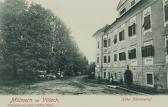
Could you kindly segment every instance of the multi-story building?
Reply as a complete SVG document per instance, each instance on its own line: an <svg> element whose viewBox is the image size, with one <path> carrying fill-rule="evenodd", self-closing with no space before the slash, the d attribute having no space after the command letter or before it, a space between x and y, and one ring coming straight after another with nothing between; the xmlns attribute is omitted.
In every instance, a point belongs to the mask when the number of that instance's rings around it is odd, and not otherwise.
<svg viewBox="0 0 168 107"><path fill-rule="evenodd" d="M103 79L107 79L111 78L115 81L125 81L125 73L128 68L131 72L130 75L132 78L133 84L150 87L156 87L160 89L164 89L168 88L168 0L120 0L117 9L119 15L116 19L111 25L107 25L101 29L96 32L93 36L97 39L96 66L96 70L95 77L97 78L99 77Z"/></svg>

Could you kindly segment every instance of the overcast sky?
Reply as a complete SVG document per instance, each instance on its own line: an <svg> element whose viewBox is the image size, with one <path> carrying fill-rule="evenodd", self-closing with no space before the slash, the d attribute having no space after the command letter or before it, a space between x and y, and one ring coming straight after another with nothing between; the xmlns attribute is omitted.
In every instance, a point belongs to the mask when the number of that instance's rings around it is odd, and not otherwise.
<svg viewBox="0 0 168 107"><path fill-rule="evenodd" d="M72 36L73 36L78 45L78 46L83 53L85 54L89 61L95 61L96 49L96 43L94 38L92 38L92 35L99 29L107 24L111 24L116 18L118 14L117 15L116 8L119 1L120 0L35 0L37 1L43 5L45 7L52 10L56 15L62 19L67 26L67 27L71 29Z"/></svg>
<svg viewBox="0 0 168 107"><path fill-rule="evenodd" d="M43 7L50 9L56 15L62 19L63 21L71 31L71 34L74 38L78 45L78 46L83 53L85 54L89 61L95 61L96 49L96 43L94 38L92 38L92 36L97 30L101 28L107 24L111 24L116 18L118 14L117 15L116 8L119 1L120 0L33 0L31 1L35 1L43 5Z"/></svg>

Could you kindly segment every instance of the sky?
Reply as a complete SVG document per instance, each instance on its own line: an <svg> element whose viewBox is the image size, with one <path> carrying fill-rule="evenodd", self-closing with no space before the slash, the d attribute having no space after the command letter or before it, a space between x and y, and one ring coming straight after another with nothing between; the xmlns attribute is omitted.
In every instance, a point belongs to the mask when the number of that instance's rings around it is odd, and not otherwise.
<svg viewBox="0 0 168 107"><path fill-rule="evenodd" d="M43 5L43 7L44 7L51 10L54 14L61 18L62 20L71 31L71 36L73 36L78 45L79 49L84 53L90 62L93 61L95 61L96 55L96 41L92 36L97 30L101 28L107 24L111 24L116 18L118 15L116 8L118 4L119 0L34 0L37 2Z"/></svg>
<svg viewBox="0 0 168 107"><path fill-rule="evenodd" d="M31 0L41 4L42 4L42 6L46 8L51 10L54 14L62 19L62 20L70 30L71 32L71 37L72 35L78 45L79 49L82 51L89 61L89 62L94 61L95 61L96 57L96 41L92 36L97 30L103 27L107 24L110 24L115 20L118 15L116 8L118 4L119 0Z"/></svg>

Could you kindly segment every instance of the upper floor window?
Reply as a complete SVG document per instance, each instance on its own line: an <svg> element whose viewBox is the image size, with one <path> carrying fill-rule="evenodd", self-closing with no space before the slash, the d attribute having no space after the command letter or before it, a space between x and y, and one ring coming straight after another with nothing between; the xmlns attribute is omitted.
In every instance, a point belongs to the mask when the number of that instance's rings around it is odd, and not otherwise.
<svg viewBox="0 0 168 107"><path fill-rule="evenodd" d="M144 26L143 24L144 30L147 30L151 28L151 24L150 15L146 16L144 18Z"/></svg>
<svg viewBox="0 0 168 107"><path fill-rule="evenodd" d="M136 24L134 22L134 24L128 27L128 36L130 37L136 35Z"/></svg>
<svg viewBox="0 0 168 107"><path fill-rule="evenodd" d="M119 54L119 60L121 61L126 60L126 53L124 52L120 53Z"/></svg>
<svg viewBox="0 0 168 107"><path fill-rule="evenodd" d="M114 62L118 61L117 60L117 54L114 54Z"/></svg>
<svg viewBox="0 0 168 107"><path fill-rule="evenodd" d="M128 51L128 55L129 59L135 59L137 57L136 54L136 49L133 49Z"/></svg>
<svg viewBox="0 0 168 107"><path fill-rule="evenodd" d="M108 39L108 47L112 46L111 45L111 39Z"/></svg>
<svg viewBox="0 0 168 107"><path fill-rule="evenodd" d="M120 32L119 33L119 41L121 41L125 40L125 35L124 30Z"/></svg>
<svg viewBox="0 0 168 107"><path fill-rule="evenodd" d="M107 47L107 40L105 38L104 43L104 47Z"/></svg>
<svg viewBox="0 0 168 107"><path fill-rule="evenodd" d="M108 57L108 62L109 64L111 59L109 55Z"/></svg>
<svg viewBox="0 0 168 107"><path fill-rule="evenodd" d="M126 12L126 8L125 8L120 11L120 15L122 15Z"/></svg>
<svg viewBox="0 0 168 107"><path fill-rule="evenodd" d="M117 42L117 35L115 35L114 38L114 44L118 43Z"/></svg>
<svg viewBox="0 0 168 107"><path fill-rule="evenodd" d="M165 2L164 10L165 16L165 22L167 22L168 20L168 0L164 0Z"/></svg>
<svg viewBox="0 0 168 107"><path fill-rule="evenodd" d="M104 63L107 63L107 56L104 56Z"/></svg>
<svg viewBox="0 0 168 107"><path fill-rule="evenodd" d="M100 45L99 40L97 43L97 47L99 50Z"/></svg>
<svg viewBox="0 0 168 107"><path fill-rule="evenodd" d="M147 57L154 56L154 46L152 45L147 45L149 46L142 47L142 57Z"/></svg>
<svg viewBox="0 0 168 107"><path fill-rule="evenodd" d="M97 63L99 63L99 57L97 57Z"/></svg>
<svg viewBox="0 0 168 107"><path fill-rule="evenodd" d="M135 4L135 0L132 0L131 2L131 6L134 6Z"/></svg>
<svg viewBox="0 0 168 107"><path fill-rule="evenodd" d="M168 56L168 38L166 41L166 53Z"/></svg>
<svg viewBox="0 0 168 107"><path fill-rule="evenodd" d="M151 29L151 8L150 7L148 8L145 10L144 9L143 15L143 19L144 17L143 21L143 25L144 31Z"/></svg>

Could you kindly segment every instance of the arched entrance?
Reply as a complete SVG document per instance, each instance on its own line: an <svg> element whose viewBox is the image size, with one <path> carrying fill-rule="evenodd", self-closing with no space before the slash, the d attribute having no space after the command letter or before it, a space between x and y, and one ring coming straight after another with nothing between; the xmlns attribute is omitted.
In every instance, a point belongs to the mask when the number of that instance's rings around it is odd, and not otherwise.
<svg viewBox="0 0 168 107"><path fill-rule="evenodd" d="M130 71L129 69L125 71L124 76L124 81L126 85L132 85L133 81L133 75L131 71L131 69Z"/></svg>

